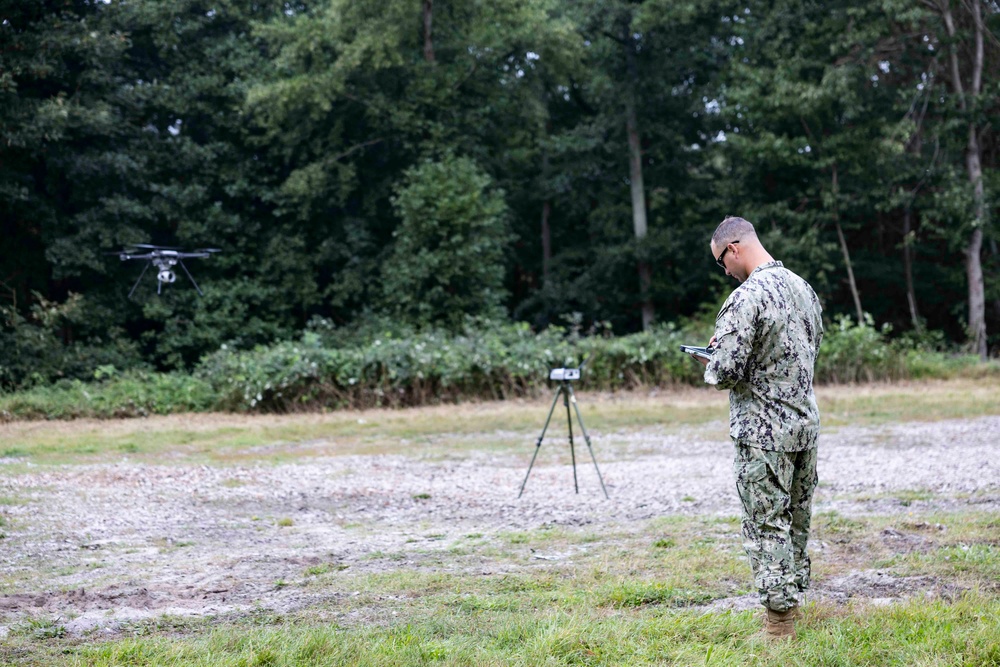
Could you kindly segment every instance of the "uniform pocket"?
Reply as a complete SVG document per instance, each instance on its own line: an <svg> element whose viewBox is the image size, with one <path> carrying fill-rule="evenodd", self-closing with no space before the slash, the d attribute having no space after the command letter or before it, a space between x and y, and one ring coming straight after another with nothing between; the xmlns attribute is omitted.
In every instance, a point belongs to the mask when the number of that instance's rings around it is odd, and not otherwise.
<svg viewBox="0 0 1000 667"><path fill-rule="evenodd" d="M737 484L743 486L761 481L768 476L768 470L767 465L764 461L748 459L736 459L734 464L734 468Z"/></svg>

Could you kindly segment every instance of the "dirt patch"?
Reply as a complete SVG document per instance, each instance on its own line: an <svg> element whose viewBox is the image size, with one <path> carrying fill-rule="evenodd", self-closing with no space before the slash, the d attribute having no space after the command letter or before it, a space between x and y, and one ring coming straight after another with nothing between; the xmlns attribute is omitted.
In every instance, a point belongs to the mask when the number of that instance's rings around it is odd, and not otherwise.
<svg viewBox="0 0 1000 667"><path fill-rule="evenodd" d="M49 467L0 479L0 493L23 501L2 509L6 536L0 562L3 579L0 598L0 634L27 618L56 618L70 635L118 631L129 624L162 616L201 617L263 609L286 612L362 594L349 583L309 587L308 580L315 572L386 573L401 571L502 573L523 570L565 554L546 552L525 561L461 554L470 537L498 543L500 534L555 526L577 531L642 531L646 521L669 515L736 517L739 511L733 487L730 444L704 427L590 434L610 498L605 500L586 447L576 449L579 493L575 493L567 446L558 440L546 444L520 499L516 498L535 444L527 437L519 455L500 455L476 449L476 440L497 434L449 436L461 454L424 456L401 444L410 455L318 456L278 465L153 465L122 461L110 464ZM922 553L933 548L938 526L906 518L916 511L1000 510L1000 463L995 454L1000 416L979 419L830 430L820 438L820 487L814 512L834 512L847 517L899 514L900 522L876 536L883 553ZM818 580L812 598L843 605L860 600L882 603L914 597L952 595L949 584L927 577L896 577L884 570L857 569ZM707 610L748 608L757 605L754 595L713 602ZM831 552L817 539L820 562ZM309 442L321 454L323 441Z"/></svg>

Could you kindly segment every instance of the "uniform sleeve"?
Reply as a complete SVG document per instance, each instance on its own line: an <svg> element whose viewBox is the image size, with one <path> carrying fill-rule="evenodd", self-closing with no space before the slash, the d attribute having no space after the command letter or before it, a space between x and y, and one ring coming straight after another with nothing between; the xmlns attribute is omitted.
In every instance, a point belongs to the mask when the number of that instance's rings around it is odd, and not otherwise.
<svg viewBox="0 0 1000 667"><path fill-rule="evenodd" d="M704 376L705 382L719 389L731 389L745 379L748 361L752 351L754 333L756 329L757 309L754 303L744 295L735 293L720 311L716 321L715 336L715 351L706 367Z"/></svg>

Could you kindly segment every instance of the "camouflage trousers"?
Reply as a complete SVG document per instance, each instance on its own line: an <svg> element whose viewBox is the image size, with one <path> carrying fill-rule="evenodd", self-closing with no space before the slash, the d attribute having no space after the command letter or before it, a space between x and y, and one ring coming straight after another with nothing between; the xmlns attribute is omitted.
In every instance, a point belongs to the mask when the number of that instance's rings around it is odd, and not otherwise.
<svg viewBox="0 0 1000 667"><path fill-rule="evenodd" d="M798 605L801 592L808 588L810 580L810 561L807 552L813 494L817 483L817 448L796 452L769 451L737 444L734 466L738 493L743 506L742 527L744 546L749 559L762 604L775 611L782 612Z"/></svg>

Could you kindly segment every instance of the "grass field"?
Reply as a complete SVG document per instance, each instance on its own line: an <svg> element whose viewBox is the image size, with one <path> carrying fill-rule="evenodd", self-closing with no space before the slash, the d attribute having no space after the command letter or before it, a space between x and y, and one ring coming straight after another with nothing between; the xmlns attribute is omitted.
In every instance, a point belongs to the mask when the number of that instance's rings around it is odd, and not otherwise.
<svg viewBox="0 0 1000 667"><path fill-rule="evenodd" d="M207 415L101 422L2 424L4 485L0 497L4 552L0 606L6 636L0 646L0 665L186 665L196 666L374 665L1000 665L1000 478L967 487L968 473L951 484L869 484L831 472L814 517L814 584L795 643L776 645L764 640L739 534L739 520L725 497L712 501L676 493L678 512L642 513L642 499L618 484L614 518L600 519L601 501L582 493L587 509L553 518L483 491L459 497L482 501L437 517L456 503L444 499L446 484L400 488L377 479L409 461L441 476L468 456L511 471L498 479L518 481L548 405L545 400L384 411L256 417ZM965 454L935 440L935 425L993 429L1000 411L1000 384L967 381L823 388L818 393L832 452L847 452L855 433L891 457L917 446L943 474ZM718 391L686 391L580 397L588 429L601 436L600 457L611 479L627 465L657 466L656 441L725 443L727 403ZM168 508L168 487L195 475L190 493L200 494L183 523L242 522L243 527L210 543L210 534L115 528L104 541L95 531L66 549L72 530L44 521L43 502L61 502L87 513L87 502L106 488L127 498L152 498ZM236 573L263 578L244 604L222 612L122 614L122 609L154 605L166 569L193 579L213 567L218 578L195 589L214 602L227 568L236 567L244 535L250 550L284 549L289 557ZM363 503L353 491L314 521L297 509L307 500L283 500L255 475L284 480L323 479L368 491ZM551 454L533 488L544 486L559 457ZM900 424L922 435L918 444L897 441ZM124 495L127 487L152 484L151 495ZM114 624L78 624L103 613L116 619ZM398 515L380 508L384 502L407 505ZM496 513L490 504L503 504L516 514ZM577 496L552 496L572 508Z"/></svg>
<svg viewBox="0 0 1000 667"><path fill-rule="evenodd" d="M254 447L253 458L268 460L311 455L319 451L309 443L335 440L337 449L323 448L324 454L376 454L399 451L400 439L418 443L421 454L436 441L446 439L449 451L456 436L475 435L465 446L482 447L484 442L497 448L523 448L523 437L498 439L496 433L536 436L550 403L545 400L437 406L410 410L381 410L275 416L213 415L198 414L118 420L83 420L63 422L13 422L0 425L0 457L38 464L86 463L113 460L127 454L131 459L157 461L167 451L176 459L222 462L244 456L243 451ZM824 428L912 421L928 421L1000 414L1000 383L995 380L957 380L951 381L821 387L817 390ZM704 426L725 434L729 408L724 391L683 388L669 392L580 395L587 428L602 430ZM270 451L260 451L261 446L271 446Z"/></svg>

